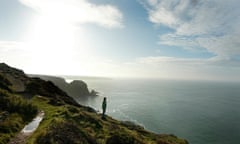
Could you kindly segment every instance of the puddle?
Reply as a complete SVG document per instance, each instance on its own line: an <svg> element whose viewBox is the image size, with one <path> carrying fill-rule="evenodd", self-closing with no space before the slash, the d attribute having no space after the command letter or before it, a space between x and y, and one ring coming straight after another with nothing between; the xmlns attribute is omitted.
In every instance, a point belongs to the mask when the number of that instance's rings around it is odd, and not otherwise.
<svg viewBox="0 0 240 144"><path fill-rule="evenodd" d="M30 133L35 131L39 125L42 120L44 116L44 112L42 111L37 115L38 116L34 118L32 122L31 122L23 128L22 132L25 133Z"/></svg>

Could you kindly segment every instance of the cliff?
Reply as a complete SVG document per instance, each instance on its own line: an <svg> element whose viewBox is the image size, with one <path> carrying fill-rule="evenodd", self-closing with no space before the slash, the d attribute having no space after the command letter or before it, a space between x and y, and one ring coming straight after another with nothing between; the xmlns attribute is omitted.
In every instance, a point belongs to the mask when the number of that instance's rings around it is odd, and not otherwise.
<svg viewBox="0 0 240 144"><path fill-rule="evenodd" d="M28 137L26 137L24 143L31 144L42 144L46 143L53 144L67 144L65 143L74 144L187 144L186 140L178 138L174 135L160 134L156 134L145 130L141 127L130 122L120 122L108 116L104 119L102 119L100 114L96 113L92 108L79 105L76 101L65 92L59 88L52 82L43 80L39 78L31 78L25 75L23 71L10 67L5 64L0 64L0 144L7 144L15 135L19 133L24 126L26 124L34 118L39 111L44 111L45 115L42 121L36 131Z"/></svg>
<svg viewBox="0 0 240 144"><path fill-rule="evenodd" d="M86 98L90 96L97 96L95 92L94 94L94 90L93 90L90 92L87 85L84 81L80 80L75 80L70 83L67 83L64 78L54 76L42 75L28 75L31 77L38 77L44 80L50 81L54 83L57 86L63 90L70 96L76 99L82 98Z"/></svg>

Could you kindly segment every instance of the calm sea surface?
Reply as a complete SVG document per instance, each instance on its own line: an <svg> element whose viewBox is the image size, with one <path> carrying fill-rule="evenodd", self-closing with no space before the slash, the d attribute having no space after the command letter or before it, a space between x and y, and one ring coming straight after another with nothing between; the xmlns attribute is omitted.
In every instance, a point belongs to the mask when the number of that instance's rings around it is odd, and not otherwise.
<svg viewBox="0 0 240 144"><path fill-rule="evenodd" d="M114 79L110 80L84 80L87 82L90 89L94 89L100 93L100 97L83 102L79 102L93 107L101 112L101 105L103 96L106 96L108 104L107 110L107 114L115 118L122 120L129 120L144 126L147 129L159 133L166 133L173 134L186 139L192 144L240 144L240 83L209 82L191 81L179 81L157 80L123 79Z"/></svg>

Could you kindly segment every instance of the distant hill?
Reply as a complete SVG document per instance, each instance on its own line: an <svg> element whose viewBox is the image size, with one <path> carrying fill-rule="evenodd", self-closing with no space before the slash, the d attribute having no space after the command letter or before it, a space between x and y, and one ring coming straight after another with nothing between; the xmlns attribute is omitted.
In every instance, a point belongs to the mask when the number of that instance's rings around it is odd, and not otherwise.
<svg viewBox="0 0 240 144"><path fill-rule="evenodd" d="M44 117L36 131L27 137L23 137L24 141L23 142L15 141L16 144L85 144L187 144L188 142L173 135L163 134L157 134L144 130L144 128L131 122L122 122L114 119L108 116L104 119L101 118L101 114L96 113L94 109L79 104L65 92L55 85L53 82L44 80L37 78L28 77L23 71L13 68L3 63L0 63L0 144L6 144L22 130L24 126L34 118L39 111L43 111L45 113ZM75 85L79 85L78 81Z"/></svg>
<svg viewBox="0 0 240 144"><path fill-rule="evenodd" d="M87 84L84 81L80 80L73 80L72 82L68 83L66 82L64 78L55 76L41 75L36 75L30 74L27 76L34 77L38 77L45 80L51 81L57 86L66 92L67 92L68 95L76 99L81 98L86 98L92 96L97 96L97 92L93 91L95 90L89 91Z"/></svg>

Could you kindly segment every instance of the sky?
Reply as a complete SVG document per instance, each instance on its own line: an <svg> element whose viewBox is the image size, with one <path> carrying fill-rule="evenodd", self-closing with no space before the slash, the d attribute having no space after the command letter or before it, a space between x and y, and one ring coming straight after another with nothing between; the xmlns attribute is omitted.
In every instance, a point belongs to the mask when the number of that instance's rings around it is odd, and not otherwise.
<svg viewBox="0 0 240 144"><path fill-rule="evenodd" d="M12 66L22 69L27 73L36 74L93 76L114 77L155 78L196 80L217 80L240 81L240 28L240 4L239 0L130 0L0 0L0 62L4 62Z"/></svg>

